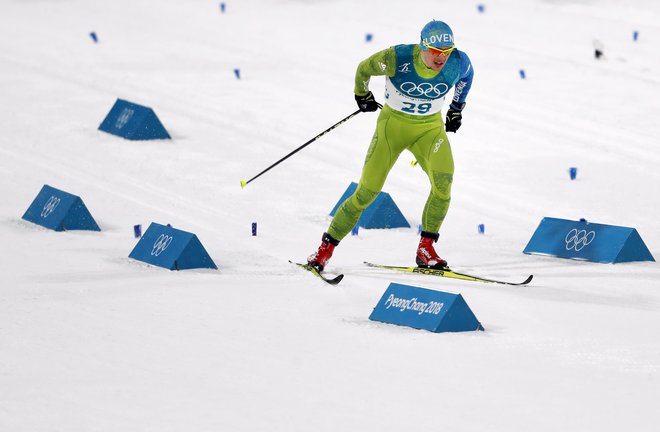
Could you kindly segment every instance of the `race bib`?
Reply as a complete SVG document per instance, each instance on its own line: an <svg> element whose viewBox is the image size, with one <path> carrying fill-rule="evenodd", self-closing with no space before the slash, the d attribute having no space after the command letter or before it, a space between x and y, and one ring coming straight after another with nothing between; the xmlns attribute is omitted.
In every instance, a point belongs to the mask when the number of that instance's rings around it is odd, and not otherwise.
<svg viewBox="0 0 660 432"><path fill-rule="evenodd" d="M448 84L440 83L434 84L426 82L417 83L410 81L402 82L398 87L386 76L385 91L385 95L386 103L392 108L398 111L408 114L423 116L434 114L440 112L444 104L445 96L449 90Z"/></svg>

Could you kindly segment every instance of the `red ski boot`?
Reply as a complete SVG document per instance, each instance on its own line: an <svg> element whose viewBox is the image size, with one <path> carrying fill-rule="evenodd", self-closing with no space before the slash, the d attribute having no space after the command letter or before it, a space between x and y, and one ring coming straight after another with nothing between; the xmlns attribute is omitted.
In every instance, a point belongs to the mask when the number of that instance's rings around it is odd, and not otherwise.
<svg viewBox="0 0 660 432"><path fill-rule="evenodd" d="M438 238L440 234L423 231L421 234L421 238L418 247L416 255L416 262L419 267L438 269L442 269L447 268L447 262L439 256L434 249L433 244Z"/></svg>
<svg viewBox="0 0 660 432"><path fill-rule="evenodd" d="M316 268L320 273L324 268L332 256L335 247L339 244L339 240L335 239L327 233L324 233L322 237L322 242L317 251L313 254L308 257L307 261L309 265Z"/></svg>

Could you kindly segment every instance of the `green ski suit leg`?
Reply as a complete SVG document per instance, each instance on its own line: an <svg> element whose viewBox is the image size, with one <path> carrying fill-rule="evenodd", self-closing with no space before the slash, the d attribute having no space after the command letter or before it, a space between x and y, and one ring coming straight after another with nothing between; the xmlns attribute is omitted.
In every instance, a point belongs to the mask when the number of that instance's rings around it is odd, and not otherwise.
<svg viewBox="0 0 660 432"><path fill-rule="evenodd" d="M422 218L423 231L438 232L449 207L451 186L454 169L454 165L451 150L442 121L441 113L428 116L413 116L400 113L384 105L377 122L377 127L366 156L361 178L356 190L338 209L327 232L335 239L342 240L357 223L363 211L370 205L380 192L391 169L403 150L408 149L414 154L422 168L427 174L431 183L431 190L425 206Z"/></svg>
<svg viewBox="0 0 660 432"><path fill-rule="evenodd" d="M451 197L451 188L454 170L454 162L450 144L442 124L436 129L428 132L417 141L410 149L420 165L429 178L431 185L431 189L422 214L422 230L427 232L438 233L449 208Z"/></svg>

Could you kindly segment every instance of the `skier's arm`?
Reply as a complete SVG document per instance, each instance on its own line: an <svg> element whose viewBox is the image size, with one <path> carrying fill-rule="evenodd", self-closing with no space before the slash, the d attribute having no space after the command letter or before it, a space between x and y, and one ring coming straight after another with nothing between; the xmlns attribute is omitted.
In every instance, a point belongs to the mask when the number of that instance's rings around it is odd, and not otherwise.
<svg viewBox="0 0 660 432"><path fill-rule="evenodd" d="M454 96L448 110L445 122L445 132L457 132L462 123L462 110L465 108L466 102L465 102L471 86L474 74L473 68L468 56L459 50L460 60L460 77L455 85Z"/></svg>
<svg viewBox="0 0 660 432"><path fill-rule="evenodd" d="M474 74L474 71L470 59L463 51L459 52L461 57L460 70L461 74L455 86L454 95L450 107L456 109L460 110L464 107L467 96L471 87Z"/></svg>
<svg viewBox="0 0 660 432"><path fill-rule="evenodd" d="M356 72L354 93L359 96L366 96L369 92L369 84L371 76L379 76L386 75L392 77L396 71L396 57L394 48L392 47L376 53L361 62L358 67Z"/></svg>

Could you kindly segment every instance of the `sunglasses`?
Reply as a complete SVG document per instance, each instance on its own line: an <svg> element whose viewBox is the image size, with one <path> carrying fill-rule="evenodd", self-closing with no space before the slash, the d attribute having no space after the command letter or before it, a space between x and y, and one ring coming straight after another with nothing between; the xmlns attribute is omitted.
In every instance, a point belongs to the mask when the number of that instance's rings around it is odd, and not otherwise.
<svg viewBox="0 0 660 432"><path fill-rule="evenodd" d="M453 46L446 48L440 48L434 47L426 43L424 43L425 48L427 48L432 53L436 55L440 55L449 56L454 49L456 47L452 45Z"/></svg>

